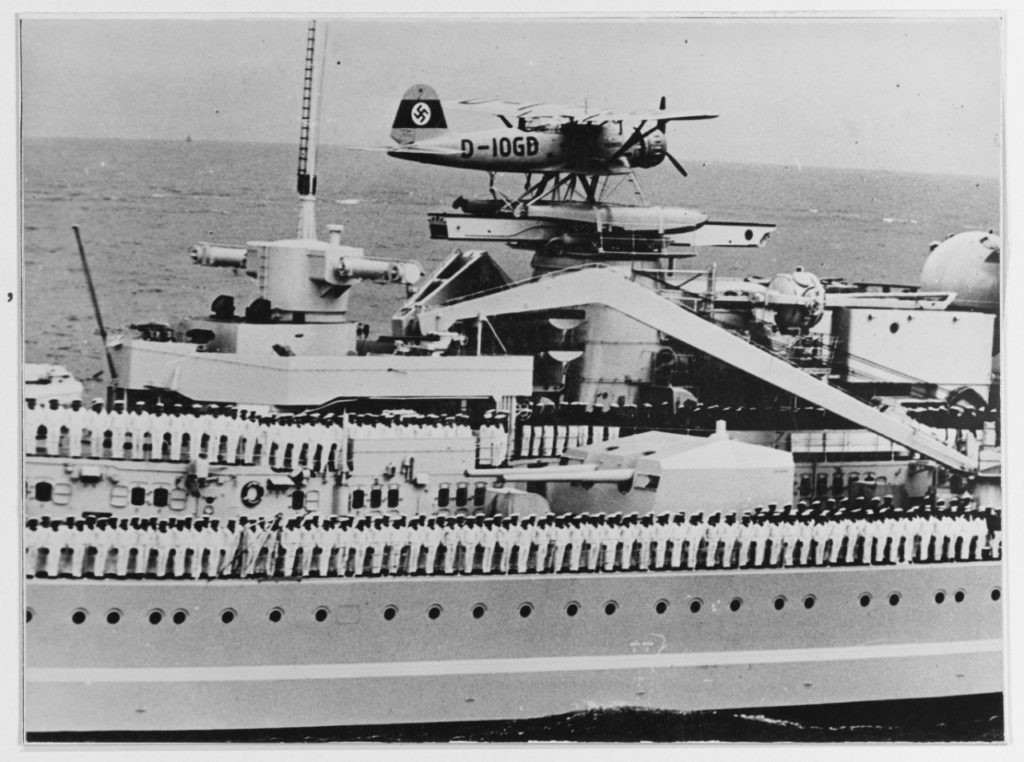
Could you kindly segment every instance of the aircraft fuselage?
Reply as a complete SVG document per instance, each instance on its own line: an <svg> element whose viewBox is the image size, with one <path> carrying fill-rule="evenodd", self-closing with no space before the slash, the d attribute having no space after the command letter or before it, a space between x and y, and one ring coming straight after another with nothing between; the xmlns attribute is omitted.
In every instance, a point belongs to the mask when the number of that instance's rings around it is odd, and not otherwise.
<svg viewBox="0 0 1024 762"><path fill-rule="evenodd" d="M388 151L388 155L422 163L495 172L583 172L589 174L614 174L627 171L631 167L654 167L665 157L665 138L663 133L655 132L631 146L620 156L616 155L632 133L617 123L584 129L579 124L569 131L557 128L525 130L508 128L467 133L451 133L421 141L396 146Z"/></svg>

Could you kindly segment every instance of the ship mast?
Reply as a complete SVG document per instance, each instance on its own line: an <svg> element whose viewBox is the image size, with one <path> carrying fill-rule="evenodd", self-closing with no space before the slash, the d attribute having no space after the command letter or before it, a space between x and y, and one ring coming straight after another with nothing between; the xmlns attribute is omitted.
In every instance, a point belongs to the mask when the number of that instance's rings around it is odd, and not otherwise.
<svg viewBox="0 0 1024 762"><path fill-rule="evenodd" d="M298 163L297 190L300 197L298 230L297 237L301 239L316 239L315 205L316 201L316 158L317 136L326 44L326 27L322 35L319 66L315 61L316 39L316 21L311 21L308 28L303 87Z"/></svg>

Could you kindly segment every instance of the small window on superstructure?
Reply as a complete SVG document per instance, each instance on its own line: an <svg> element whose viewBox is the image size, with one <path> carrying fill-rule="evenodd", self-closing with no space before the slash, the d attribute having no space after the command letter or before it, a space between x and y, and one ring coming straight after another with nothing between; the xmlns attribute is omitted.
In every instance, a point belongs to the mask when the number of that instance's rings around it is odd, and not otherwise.
<svg viewBox="0 0 1024 762"><path fill-rule="evenodd" d="M36 501L46 502L52 500L53 487L49 482L41 481L36 483L34 490L34 497Z"/></svg>

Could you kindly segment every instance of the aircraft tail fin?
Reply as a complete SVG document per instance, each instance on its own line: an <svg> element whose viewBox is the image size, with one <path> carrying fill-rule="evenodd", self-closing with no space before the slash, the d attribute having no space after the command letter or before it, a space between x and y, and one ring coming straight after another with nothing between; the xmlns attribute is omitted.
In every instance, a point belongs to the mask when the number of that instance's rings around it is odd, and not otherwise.
<svg viewBox="0 0 1024 762"><path fill-rule="evenodd" d="M393 140L400 144L410 144L420 140L436 137L448 129L441 103L434 89L428 85L419 84L411 87L407 90L400 101L390 135Z"/></svg>

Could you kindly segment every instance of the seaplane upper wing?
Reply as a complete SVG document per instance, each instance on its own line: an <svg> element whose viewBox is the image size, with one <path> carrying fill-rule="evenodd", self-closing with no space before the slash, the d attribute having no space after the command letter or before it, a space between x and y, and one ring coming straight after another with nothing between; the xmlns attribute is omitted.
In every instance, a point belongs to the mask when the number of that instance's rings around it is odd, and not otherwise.
<svg viewBox="0 0 1024 762"><path fill-rule="evenodd" d="M688 110L673 110L649 109L647 110L619 111L600 111L587 114L578 120L583 123L597 124L607 122L621 122L662 121L693 120L700 120L717 118L717 114L705 112Z"/></svg>
<svg viewBox="0 0 1024 762"><path fill-rule="evenodd" d="M611 122L624 122L698 120L717 118L717 114L702 111L653 109L622 111L589 109L580 106L546 103L524 103L495 98L480 98L445 102L453 108L476 111L514 119L554 119L596 125Z"/></svg>
<svg viewBox="0 0 1024 762"><path fill-rule="evenodd" d="M456 109L477 111L502 117L531 119L535 118L546 119L562 119L574 121L580 121L593 112L582 107L538 102L530 103L518 102L494 98L479 98L450 101L445 101L445 106Z"/></svg>

